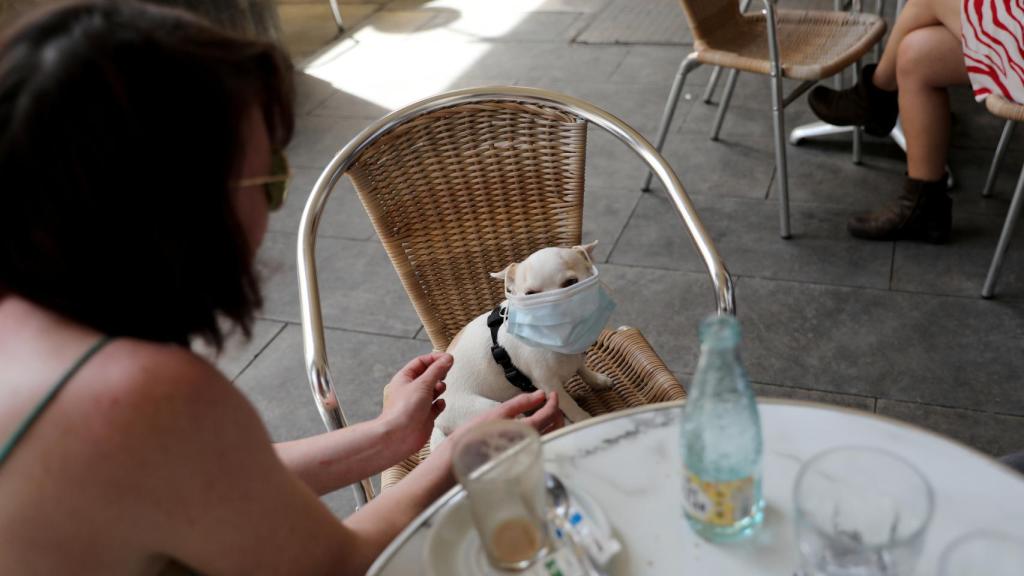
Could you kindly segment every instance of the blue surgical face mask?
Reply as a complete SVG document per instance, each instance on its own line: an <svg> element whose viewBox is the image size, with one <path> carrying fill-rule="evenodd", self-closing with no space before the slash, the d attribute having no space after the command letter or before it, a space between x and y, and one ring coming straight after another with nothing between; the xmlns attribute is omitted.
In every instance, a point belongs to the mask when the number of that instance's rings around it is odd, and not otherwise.
<svg viewBox="0 0 1024 576"><path fill-rule="evenodd" d="M509 295L508 302L507 331L530 345L565 354L580 354L596 341L616 306L600 282L596 267L593 275L569 287L528 295Z"/></svg>

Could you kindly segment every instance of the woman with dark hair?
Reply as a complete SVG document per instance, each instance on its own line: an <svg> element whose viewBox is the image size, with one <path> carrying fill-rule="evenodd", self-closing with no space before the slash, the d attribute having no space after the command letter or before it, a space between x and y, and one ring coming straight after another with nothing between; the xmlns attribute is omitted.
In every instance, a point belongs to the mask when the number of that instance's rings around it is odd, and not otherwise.
<svg viewBox="0 0 1024 576"><path fill-rule="evenodd" d="M429 435L452 357L437 352L414 359L389 383L389 399L379 418L340 431L274 446L252 407L215 368L188 349L190 339L199 335L219 348L225 338L217 318L225 317L247 334L261 298L251 263L267 226L267 212L282 202L286 170L281 151L292 134L291 68L281 52L269 44L228 36L181 12L124 1L91 1L54 6L15 27L0 42L0 404L0 574L158 574L172 566L210 574L361 574L404 525L452 484L449 449L443 446L398 485L341 523L315 498L385 469L420 448ZM561 424L555 396L520 395L482 418L509 418L535 410L526 420L542 431Z"/></svg>

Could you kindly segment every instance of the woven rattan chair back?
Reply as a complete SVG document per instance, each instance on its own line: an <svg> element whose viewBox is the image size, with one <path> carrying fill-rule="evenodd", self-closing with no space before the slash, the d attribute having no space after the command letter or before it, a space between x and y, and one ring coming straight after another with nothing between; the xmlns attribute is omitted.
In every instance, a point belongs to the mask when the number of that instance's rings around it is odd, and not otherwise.
<svg viewBox="0 0 1024 576"><path fill-rule="evenodd" d="M347 425L329 371L316 270L315 246L318 224L329 194L344 173L349 175L436 349L445 349L453 336L470 320L503 299L502 285L488 276L544 246L570 246L581 241L586 127L595 124L616 137L644 161L663 185L707 269L714 289L715 312L735 313L733 282L676 175L648 141L620 120L586 102L547 91L516 87L488 87L461 90L435 96L397 111L371 125L341 150L320 176L306 204L299 227L298 268L305 366L317 407L329 430ZM613 379L612 389L594 392L577 377L566 383L567 390L591 415L686 396L683 388L635 327L604 332L586 354L586 364ZM382 474L382 487L396 483L426 455L427 448ZM368 479L356 489L357 502L364 503L374 494Z"/></svg>
<svg viewBox="0 0 1024 576"><path fill-rule="evenodd" d="M586 122L566 112L542 106L506 101L474 102L431 112L394 128L362 152L348 173L435 348L443 350L465 324L503 299L503 284L488 276L546 246L570 246L581 243Z"/></svg>
<svg viewBox="0 0 1024 576"><path fill-rule="evenodd" d="M700 49L703 44L717 32L736 29L741 18L738 1L734 0L679 0L686 15L694 38L695 48Z"/></svg>

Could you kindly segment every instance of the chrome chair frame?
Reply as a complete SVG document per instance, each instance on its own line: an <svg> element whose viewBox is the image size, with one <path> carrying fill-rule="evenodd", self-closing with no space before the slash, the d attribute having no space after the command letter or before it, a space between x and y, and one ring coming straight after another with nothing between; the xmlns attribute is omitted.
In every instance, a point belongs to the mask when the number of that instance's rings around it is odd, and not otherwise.
<svg viewBox="0 0 1024 576"><path fill-rule="evenodd" d="M335 22L339 32L339 34L344 33L345 30L343 22L342 17L340 6L338 0L330 0L330 5Z"/></svg>
<svg viewBox="0 0 1024 576"><path fill-rule="evenodd" d="M788 165L786 154L786 143L784 109L815 85L817 80L804 81L788 95L783 96L783 77L778 38L775 7L779 0L762 0L767 32L770 66L771 96L776 170L775 179L779 202L780 237L787 239L791 237L789 202ZM701 65L695 51L683 59L671 88L656 139L656 148L660 151L664 145L683 85L688 74ZM712 128L710 139L717 142L724 118L729 106L739 73L738 69L730 69ZM709 102L720 77L721 67L716 66L713 70L703 97L704 102ZM861 154L861 131L857 127L853 132L853 157L855 163L859 163ZM861 0L849 0L851 10L861 12ZM648 173L642 188L649 192L652 174ZM746 12L751 0L742 0L740 12ZM859 75L860 63L856 62L854 66L855 74ZM838 10L842 0L834 0ZM877 0L880 11L883 0Z"/></svg>
<svg viewBox="0 0 1024 576"><path fill-rule="evenodd" d="M732 279L676 174L655 148L641 134L618 118L585 101L545 90L519 87L492 86L453 91L425 99L394 112L375 122L361 132L336 155L318 178L301 216L297 246L297 264L304 353L306 373L319 412L329 432L347 426L347 421L337 396L329 366L326 349L315 258L316 235L324 206L339 179L352 166L363 151L394 128L414 118L448 107L480 101L510 101L534 104L558 109L594 124L612 134L639 156L664 185L711 278L715 293L718 314L735 314L734 289ZM372 485L367 478L354 487L358 507L375 497Z"/></svg>
<svg viewBox="0 0 1024 576"><path fill-rule="evenodd" d="M1024 206L1024 167L1022 167L1011 201L1005 221L982 289L981 296L986 299L993 298L995 286L1001 271L1009 243ZM1015 120L1006 120L982 193L982 197L990 197L992 192L999 168L1006 151L1015 126Z"/></svg>

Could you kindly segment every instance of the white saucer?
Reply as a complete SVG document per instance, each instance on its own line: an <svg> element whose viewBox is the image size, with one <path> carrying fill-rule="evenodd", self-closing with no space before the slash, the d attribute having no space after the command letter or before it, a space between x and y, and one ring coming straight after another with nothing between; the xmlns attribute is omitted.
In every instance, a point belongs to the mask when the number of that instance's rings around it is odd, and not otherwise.
<svg viewBox="0 0 1024 576"><path fill-rule="evenodd" d="M432 576L504 576L512 573L499 570L491 567L482 548L479 536L474 526L468 500L463 493L441 511L428 532L425 553L428 574ZM571 498L597 528L607 533L612 532L607 518L593 500L578 490L570 489Z"/></svg>

